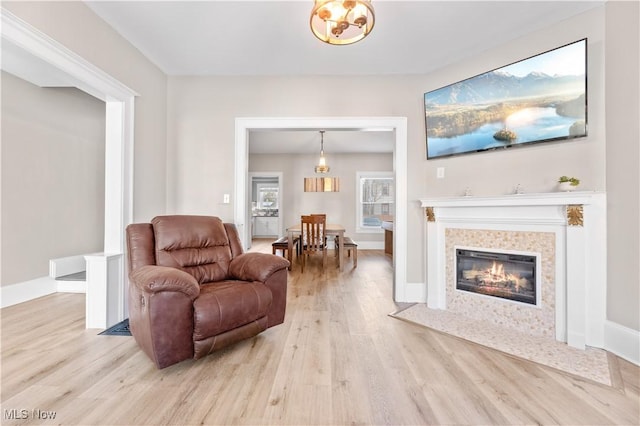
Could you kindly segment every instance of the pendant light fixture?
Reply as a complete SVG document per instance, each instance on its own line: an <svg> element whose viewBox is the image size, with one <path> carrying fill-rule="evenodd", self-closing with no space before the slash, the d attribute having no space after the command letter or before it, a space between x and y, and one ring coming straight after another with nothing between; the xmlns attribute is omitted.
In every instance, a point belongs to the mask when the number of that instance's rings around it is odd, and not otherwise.
<svg viewBox="0 0 640 426"><path fill-rule="evenodd" d="M340 183L338 177L310 177L308 178L304 178L304 192L340 192ZM326 162L324 154L324 130L320 130L321 140L321 146L319 162L317 166L315 166L314 171L318 174L323 174L328 173L330 169Z"/></svg>
<svg viewBox="0 0 640 426"><path fill-rule="evenodd" d="M321 138L321 147L319 163L318 164L315 168L315 172L318 173L325 173L329 172L330 168L326 164L326 160L324 156L323 139L324 134L325 130L320 130Z"/></svg>
<svg viewBox="0 0 640 426"><path fill-rule="evenodd" d="M374 26L375 18L373 7L370 0L315 0L310 19L310 26L313 33L317 38L326 43L334 45L345 45L352 44L363 39L370 33Z"/></svg>

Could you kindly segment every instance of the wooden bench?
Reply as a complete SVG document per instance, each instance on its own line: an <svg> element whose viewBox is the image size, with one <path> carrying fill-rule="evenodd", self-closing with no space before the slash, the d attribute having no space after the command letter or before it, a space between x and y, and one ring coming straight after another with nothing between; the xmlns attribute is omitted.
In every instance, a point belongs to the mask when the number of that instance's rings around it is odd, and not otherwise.
<svg viewBox="0 0 640 426"><path fill-rule="evenodd" d="M357 244L349 237L343 237L343 247L346 252L348 257L351 257L351 251L354 251L353 262L354 262L353 267L356 268L357 266ZM335 241L335 246L336 256L340 255L339 254L339 237L336 236Z"/></svg>
<svg viewBox="0 0 640 426"><path fill-rule="evenodd" d="M288 242L288 236L283 236L278 239L272 243L272 254L276 254L277 250L281 250L283 257L287 258ZM295 238L293 242L294 251L298 252L298 242L299 238ZM291 270L291 264L288 269Z"/></svg>

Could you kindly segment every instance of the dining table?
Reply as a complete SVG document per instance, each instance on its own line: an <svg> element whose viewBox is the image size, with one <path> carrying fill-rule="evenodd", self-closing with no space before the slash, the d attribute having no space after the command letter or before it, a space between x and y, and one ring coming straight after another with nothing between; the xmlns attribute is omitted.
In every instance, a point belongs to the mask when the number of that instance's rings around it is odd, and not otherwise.
<svg viewBox="0 0 640 426"><path fill-rule="evenodd" d="M325 234L338 236L339 246L338 250L339 254L338 258L339 266L339 270L343 272L344 258L344 252L343 247L345 227L339 224L329 224L331 223L325 225ZM288 240L288 258L289 262L292 262L293 245L294 237L301 234L301 224L298 223L287 228Z"/></svg>

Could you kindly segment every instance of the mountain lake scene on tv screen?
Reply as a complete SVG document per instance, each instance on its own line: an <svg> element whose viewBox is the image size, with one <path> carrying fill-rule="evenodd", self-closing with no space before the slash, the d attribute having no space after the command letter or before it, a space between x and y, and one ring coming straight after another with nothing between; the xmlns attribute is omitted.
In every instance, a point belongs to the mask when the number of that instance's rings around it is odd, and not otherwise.
<svg viewBox="0 0 640 426"><path fill-rule="evenodd" d="M432 158L511 146L517 144L586 136L586 80L585 39L581 41L445 87L425 94L425 104L428 158Z"/></svg>

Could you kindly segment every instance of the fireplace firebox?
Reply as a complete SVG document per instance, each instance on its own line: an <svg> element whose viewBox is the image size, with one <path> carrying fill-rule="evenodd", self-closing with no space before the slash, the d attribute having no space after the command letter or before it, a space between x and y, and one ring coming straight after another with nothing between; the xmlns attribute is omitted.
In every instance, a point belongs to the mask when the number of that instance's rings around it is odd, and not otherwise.
<svg viewBox="0 0 640 426"><path fill-rule="evenodd" d="M456 249L456 289L533 305L537 305L538 296L536 277L537 259L535 255L522 254L502 253L468 249Z"/></svg>

